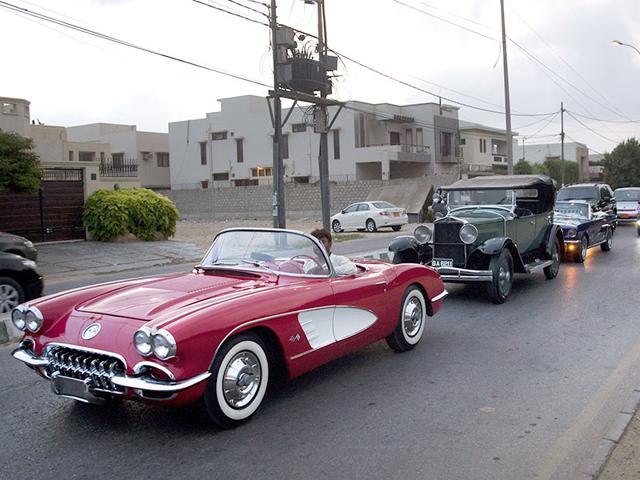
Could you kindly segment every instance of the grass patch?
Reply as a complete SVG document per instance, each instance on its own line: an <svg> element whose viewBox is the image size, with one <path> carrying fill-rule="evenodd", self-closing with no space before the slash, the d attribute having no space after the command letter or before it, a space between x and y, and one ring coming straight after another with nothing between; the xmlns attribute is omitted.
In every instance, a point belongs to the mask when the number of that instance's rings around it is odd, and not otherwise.
<svg viewBox="0 0 640 480"><path fill-rule="evenodd" d="M359 233L343 234L335 234L335 232L332 236L334 242L340 242L365 238L365 235Z"/></svg>

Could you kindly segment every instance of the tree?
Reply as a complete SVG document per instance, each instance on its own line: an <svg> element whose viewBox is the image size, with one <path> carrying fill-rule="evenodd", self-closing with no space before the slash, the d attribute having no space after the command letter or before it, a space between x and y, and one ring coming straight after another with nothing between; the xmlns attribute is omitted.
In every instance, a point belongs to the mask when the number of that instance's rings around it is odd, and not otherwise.
<svg viewBox="0 0 640 480"><path fill-rule="evenodd" d="M40 166L38 155L33 150L33 140L23 137L15 133L0 132L0 191L6 190L34 192L38 190L42 176L42 170Z"/></svg>
<svg viewBox="0 0 640 480"><path fill-rule="evenodd" d="M525 160L521 158L514 166L514 174L532 174L533 172L533 168L531 164Z"/></svg>
<svg viewBox="0 0 640 480"><path fill-rule="evenodd" d="M561 160L557 158L548 158L543 164L537 164L533 166L534 173L538 173L546 175L552 178L560 185L561 183ZM579 179L579 167L577 162L565 160L564 164L565 168L564 183L565 185L575 183L577 183Z"/></svg>
<svg viewBox="0 0 640 480"><path fill-rule="evenodd" d="M631 186L636 186L640 184L640 142L635 138L629 138L629 139L617 145L611 153L606 153L603 160L604 168L604 179L613 189L617 188Z"/></svg>

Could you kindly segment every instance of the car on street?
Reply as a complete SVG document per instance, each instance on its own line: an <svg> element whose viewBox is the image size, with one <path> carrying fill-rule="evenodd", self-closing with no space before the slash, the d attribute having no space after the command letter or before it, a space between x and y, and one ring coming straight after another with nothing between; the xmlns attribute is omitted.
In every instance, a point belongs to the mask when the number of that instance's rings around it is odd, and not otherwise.
<svg viewBox="0 0 640 480"><path fill-rule="evenodd" d="M613 191L609 185L604 183L585 183L566 186L559 190L557 196L557 201L583 200L590 204L592 211L601 211L610 214L616 214L616 200ZM614 223L613 228L615 229L618 224Z"/></svg>
<svg viewBox="0 0 640 480"><path fill-rule="evenodd" d="M37 261L37 251L32 242L26 238L13 234L4 232L0 232L0 252L12 253L23 257L33 261Z"/></svg>
<svg viewBox="0 0 640 480"><path fill-rule="evenodd" d="M399 231L402 227L408 223L408 217L406 209L397 207L386 201L373 201L369 202L360 202L350 205L339 213L331 217L331 228L336 234L348 230L365 230L369 232L375 232L379 228L386 227L390 227L395 231Z"/></svg>
<svg viewBox="0 0 640 480"><path fill-rule="evenodd" d="M553 209L556 193L555 181L545 175L514 175L510 176L488 176L461 180L441 189L446 195L447 212L445 216L435 220L433 227L421 225L416 228L413 236L396 237L388 246L395 263L419 263L431 266L440 273L444 282L463 283L486 283L489 298L495 303L504 303L510 294L515 273L531 273L542 270L548 279L556 278L559 270L563 248L563 236L560 227L553 223Z"/></svg>
<svg viewBox="0 0 640 480"><path fill-rule="evenodd" d="M25 334L13 356L47 379L56 395L96 404L117 398L134 399L151 404L180 405L198 401L208 418L220 428L231 428L249 419L259 409L269 385L277 378L294 378L334 359L384 338L392 350L402 352L413 349L424 335L428 318L439 312L447 293L437 271L421 265L397 265L375 261L358 261L355 275L337 276L321 242L313 236L291 230L238 228L220 231L203 260L192 272L113 282L60 293L20 305L12 313L12 323Z"/></svg>
<svg viewBox="0 0 640 480"><path fill-rule="evenodd" d="M614 191L617 207L617 218L619 223L636 223L640 218L640 187L626 187L624 188L619 188Z"/></svg>
<svg viewBox="0 0 640 480"><path fill-rule="evenodd" d="M607 252L611 250L613 242L613 222L616 217L601 211L593 212L589 203L583 200L574 201L557 201L554 210L554 222L562 228L564 240L564 251L565 257L579 263L584 262L589 248L600 246L602 251Z"/></svg>
<svg viewBox="0 0 640 480"><path fill-rule="evenodd" d="M20 304L26 301L32 300L38 297L42 294L43 286L42 276L38 273L36 263L32 260L23 257L13 253L0 252L0 313L9 313Z"/></svg>

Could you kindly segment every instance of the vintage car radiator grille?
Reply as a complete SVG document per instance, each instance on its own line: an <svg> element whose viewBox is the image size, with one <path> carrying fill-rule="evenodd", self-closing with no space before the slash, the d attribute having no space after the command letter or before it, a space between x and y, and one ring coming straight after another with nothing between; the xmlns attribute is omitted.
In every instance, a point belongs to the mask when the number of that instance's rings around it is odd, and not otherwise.
<svg viewBox="0 0 640 480"><path fill-rule="evenodd" d="M434 224L434 241L433 254L434 258L453 258L455 267L465 268L465 246L460 239L459 234L461 228L463 224L458 222L440 222Z"/></svg>
<svg viewBox="0 0 640 480"><path fill-rule="evenodd" d="M125 371L125 366L120 359L104 354L89 352L68 347L58 346L52 346L47 353L47 358L51 361L47 368L49 376L55 373L64 376L79 379L87 382L90 388L115 393L124 393L124 388L115 385L111 382L111 378L117 374L123 374Z"/></svg>

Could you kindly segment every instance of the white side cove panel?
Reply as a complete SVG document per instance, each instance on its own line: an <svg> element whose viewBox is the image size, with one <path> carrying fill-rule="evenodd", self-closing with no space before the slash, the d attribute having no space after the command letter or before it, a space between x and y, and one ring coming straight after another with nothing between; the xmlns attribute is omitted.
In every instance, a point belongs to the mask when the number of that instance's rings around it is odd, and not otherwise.
<svg viewBox="0 0 640 480"><path fill-rule="evenodd" d="M336 307L334 315L334 335L337 342L352 336L368 328L376 322L377 318L372 312L363 309L348 307Z"/></svg>
<svg viewBox="0 0 640 480"><path fill-rule="evenodd" d="M324 308L306 311L298 314L298 320L306 336L309 343L313 349L316 349L335 343L335 338L333 334L333 320L335 307Z"/></svg>

